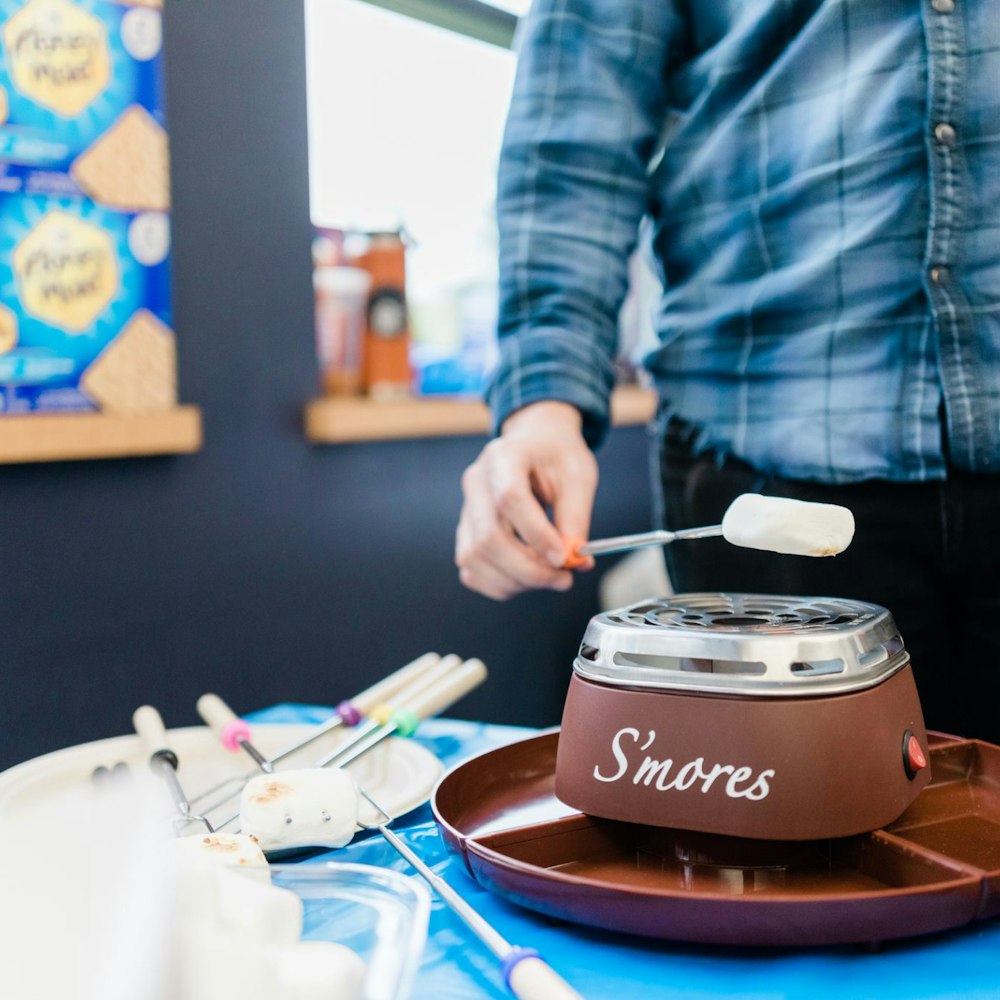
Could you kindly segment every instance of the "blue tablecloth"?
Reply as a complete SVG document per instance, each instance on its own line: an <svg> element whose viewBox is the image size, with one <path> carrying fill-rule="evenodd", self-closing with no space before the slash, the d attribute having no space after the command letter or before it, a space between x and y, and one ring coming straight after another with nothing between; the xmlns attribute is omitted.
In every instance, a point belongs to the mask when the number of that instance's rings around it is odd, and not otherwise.
<svg viewBox="0 0 1000 1000"><path fill-rule="evenodd" d="M649 940L580 927L544 917L493 896L468 877L460 862L447 853L426 805L393 824L404 840L512 943L539 949L548 962L588 1000L627 1000L653 998L684 1000L719 997L747 1000L815 1000L832 996L852 1000L1000 1000L1000 918L949 933L890 944L876 954L857 947L796 950L738 949L688 945ZM438 899L434 899L424 958L414 985L413 1000L448 1000L507 997L494 959ZM440 719L425 723L416 738L449 766L484 750L533 734L533 730ZM313 860L340 860L388 867L417 877L383 839L374 836ZM248 717L253 721L273 723L321 722L332 714L329 708L283 704Z"/></svg>

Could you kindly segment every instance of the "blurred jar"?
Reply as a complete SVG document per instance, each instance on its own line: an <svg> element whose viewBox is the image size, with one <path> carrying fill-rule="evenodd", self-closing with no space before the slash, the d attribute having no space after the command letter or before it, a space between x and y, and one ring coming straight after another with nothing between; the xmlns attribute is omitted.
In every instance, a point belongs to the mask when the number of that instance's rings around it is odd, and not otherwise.
<svg viewBox="0 0 1000 1000"><path fill-rule="evenodd" d="M363 268L341 266L321 266L314 269L315 316L318 358L322 389L327 393L341 395L359 393L361 384L368 299L372 278Z"/></svg>

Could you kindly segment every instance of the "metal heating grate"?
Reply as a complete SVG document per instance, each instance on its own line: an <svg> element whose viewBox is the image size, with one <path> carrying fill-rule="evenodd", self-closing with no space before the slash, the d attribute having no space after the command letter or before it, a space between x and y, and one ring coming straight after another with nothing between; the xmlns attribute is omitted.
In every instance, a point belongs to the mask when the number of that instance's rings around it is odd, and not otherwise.
<svg viewBox="0 0 1000 1000"><path fill-rule="evenodd" d="M585 677L622 686L697 689L722 693L784 695L826 694L872 686L909 662L903 642L889 612L876 605L841 598L715 593L698 593L642 602L596 616L588 627L574 668Z"/></svg>

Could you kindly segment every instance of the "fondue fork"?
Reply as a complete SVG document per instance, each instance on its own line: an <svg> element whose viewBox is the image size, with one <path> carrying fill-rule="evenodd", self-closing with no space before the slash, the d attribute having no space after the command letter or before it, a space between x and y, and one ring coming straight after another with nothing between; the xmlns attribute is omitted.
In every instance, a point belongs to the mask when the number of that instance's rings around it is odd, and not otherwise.
<svg viewBox="0 0 1000 1000"><path fill-rule="evenodd" d="M412 736L423 720L446 709L483 682L487 676L487 669L481 660L473 658L465 661L425 690L407 696L400 707L387 716L384 722L358 740L352 740L349 745L338 748L317 764L322 767L333 765L340 767L346 766L386 739L396 734L406 737Z"/></svg>
<svg viewBox="0 0 1000 1000"><path fill-rule="evenodd" d="M379 832L395 851L416 870L453 912L499 961L504 981L511 993L522 1000L582 1000L581 996L546 963L535 949L513 946L470 904L442 878L435 873L426 863L389 828L393 818L359 785L358 792L381 817L373 823L358 823L362 828Z"/></svg>
<svg viewBox="0 0 1000 1000"><path fill-rule="evenodd" d="M722 536L724 527L720 524L710 526L682 529L676 531L660 530L610 537L602 539L586 541L576 538L565 538L566 554L564 567L571 568L586 564L588 556L609 554L657 545L665 545L677 540L696 539Z"/></svg>
<svg viewBox="0 0 1000 1000"><path fill-rule="evenodd" d="M324 767L345 755L363 741L364 745L358 756L380 740L371 734L382 731L383 726L405 710L407 703L423 691L435 685L460 665L462 660L453 653L439 659L433 654L438 662L424 663L421 674L412 673L410 682L398 691L392 704L382 701L371 708L369 719L356 727L356 732L332 753L309 765L313 767ZM252 771L249 775L240 777L238 786L213 802L210 806L204 807L204 811L211 812L240 794L244 785L253 775ZM272 765L295 751L302 748L333 727L328 723L320 734L312 734L292 747L278 754L265 763ZM406 721L401 721L399 729L401 735L410 735L416 724L407 728ZM217 736L226 744L222 728L212 727ZM273 773L273 765L270 769L260 768L264 773ZM369 692L376 690L381 685L375 685Z"/></svg>
<svg viewBox="0 0 1000 1000"><path fill-rule="evenodd" d="M420 685L430 673L439 669L439 664L446 660L453 665L458 662L458 658L453 656L440 657L437 653L426 653L355 696L350 702L342 702L337 709L337 716L303 739L272 757L271 763L277 763L286 757L310 744L320 737L344 724L356 728L365 717L369 716L383 704L404 691Z"/></svg>
<svg viewBox="0 0 1000 1000"><path fill-rule="evenodd" d="M486 679L487 669L479 659L471 659L466 661L406 703L405 707L397 710L386 724L381 726L360 743L354 743L342 752L331 754L313 767L325 767L335 763L337 767L345 767L394 734L412 736L422 721L445 710L481 684ZM217 824L217 829L223 829L240 818L238 812Z"/></svg>
<svg viewBox="0 0 1000 1000"><path fill-rule="evenodd" d="M420 721L406 715L411 704L429 690L436 689L463 666L463 661L457 655L449 654L441 659L439 663L430 669L411 686L401 691L391 703L385 702L373 708L367 720L352 733L350 737L313 765L320 767L343 763L345 759L354 759L351 752L357 747L362 747L360 753L381 741L384 728L390 725L395 727L390 735L397 732L403 736L412 735Z"/></svg>
<svg viewBox="0 0 1000 1000"><path fill-rule="evenodd" d="M846 549L854 536L855 524L851 510L837 505L746 493L738 496L730 503L720 524L672 531L660 530L590 541L577 538L564 538L565 557L563 567L572 569L587 565L591 556L624 551L681 540L722 536L732 545L780 553L821 557L834 555Z"/></svg>
<svg viewBox="0 0 1000 1000"><path fill-rule="evenodd" d="M344 725L354 727L387 699L417 682L442 660L436 653L426 653L350 699L343 701L338 705L332 718L319 726L302 739L269 758L267 762L272 766L327 734ZM192 799L192 805L199 804L235 784L235 790L204 807L204 811L210 812L239 793L245 783L256 771L230 777L201 792Z"/></svg>
<svg viewBox="0 0 1000 1000"><path fill-rule="evenodd" d="M209 821L203 816L193 812L176 773L179 766L178 756L168 745L166 731L160 713L152 706L144 704L133 713L133 724L136 732L151 751L149 762L152 770L163 778L167 785L178 814L174 821L175 832L180 833L181 829L196 822L203 823L209 833L215 832Z"/></svg>

